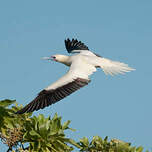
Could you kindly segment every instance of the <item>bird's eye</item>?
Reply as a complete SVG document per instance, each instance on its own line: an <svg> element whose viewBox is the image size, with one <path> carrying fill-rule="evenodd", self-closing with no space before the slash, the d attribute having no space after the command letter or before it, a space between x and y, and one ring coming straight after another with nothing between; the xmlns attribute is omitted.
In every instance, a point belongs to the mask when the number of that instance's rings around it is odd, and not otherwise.
<svg viewBox="0 0 152 152"><path fill-rule="evenodd" d="M55 56L51 56L52 59L56 59L56 57Z"/></svg>

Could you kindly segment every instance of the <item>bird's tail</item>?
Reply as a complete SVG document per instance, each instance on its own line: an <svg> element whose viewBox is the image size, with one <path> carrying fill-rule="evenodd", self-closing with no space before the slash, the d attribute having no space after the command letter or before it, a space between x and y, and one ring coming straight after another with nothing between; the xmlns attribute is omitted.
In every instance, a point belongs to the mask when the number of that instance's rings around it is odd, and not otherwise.
<svg viewBox="0 0 152 152"><path fill-rule="evenodd" d="M127 64L116 61L114 61L104 58L103 57L101 61L100 64L101 62L100 66L106 75L113 75L111 76L119 74L126 74L124 73L129 72L134 70L136 70L132 68L127 65Z"/></svg>

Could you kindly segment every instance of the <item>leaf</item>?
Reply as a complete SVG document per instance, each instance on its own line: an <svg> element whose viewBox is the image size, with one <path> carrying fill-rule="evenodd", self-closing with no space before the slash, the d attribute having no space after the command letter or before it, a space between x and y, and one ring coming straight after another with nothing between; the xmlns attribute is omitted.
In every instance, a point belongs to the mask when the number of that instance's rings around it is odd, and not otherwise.
<svg viewBox="0 0 152 152"><path fill-rule="evenodd" d="M32 136L36 136L37 138L41 138L40 133L39 135L36 131L32 130L28 133Z"/></svg>
<svg viewBox="0 0 152 152"><path fill-rule="evenodd" d="M0 102L0 106L5 107L7 107L12 104L16 102L16 100L12 100L6 99L1 101Z"/></svg>
<svg viewBox="0 0 152 152"><path fill-rule="evenodd" d="M98 147L100 144L100 147L103 143L103 142L102 138L98 136L94 136L92 142L92 144L98 144ZM107 136L104 140L104 143L108 143L107 142L108 137Z"/></svg>
<svg viewBox="0 0 152 152"><path fill-rule="evenodd" d="M51 151L47 148L46 147L46 152L50 152Z"/></svg>
<svg viewBox="0 0 152 152"><path fill-rule="evenodd" d="M74 132L76 131L76 129L70 128L69 127L67 128Z"/></svg>
<svg viewBox="0 0 152 152"><path fill-rule="evenodd" d="M63 130L68 129L68 125L69 125L71 121L69 120L63 124L62 127Z"/></svg>
<svg viewBox="0 0 152 152"><path fill-rule="evenodd" d="M138 152L142 152L143 151L143 147L139 146L141 147L139 147L135 150Z"/></svg>
<svg viewBox="0 0 152 152"><path fill-rule="evenodd" d="M65 141L73 145L78 148L81 148L81 146L72 139L68 139Z"/></svg>
<svg viewBox="0 0 152 152"><path fill-rule="evenodd" d="M53 151L58 152L50 143L47 143L46 146L50 148L52 149L50 150L55 150Z"/></svg>
<svg viewBox="0 0 152 152"><path fill-rule="evenodd" d="M12 129L13 129L15 125L14 126L14 121L8 117L9 118L5 118L4 123L5 121L5 126L7 126L7 128Z"/></svg>
<svg viewBox="0 0 152 152"><path fill-rule="evenodd" d="M1 131L2 134L5 135L7 134L7 129L6 128L2 128Z"/></svg>
<svg viewBox="0 0 152 152"><path fill-rule="evenodd" d="M84 138L80 139L80 141L83 145L87 147L89 144L88 138L86 137L82 137Z"/></svg>
<svg viewBox="0 0 152 152"><path fill-rule="evenodd" d="M71 131L75 131L77 130L69 127L67 126L69 125L71 121L69 120L63 124L62 127L63 130L70 129Z"/></svg>
<svg viewBox="0 0 152 152"><path fill-rule="evenodd" d="M57 113L55 113L54 118L53 116L52 121L56 120L58 117Z"/></svg>

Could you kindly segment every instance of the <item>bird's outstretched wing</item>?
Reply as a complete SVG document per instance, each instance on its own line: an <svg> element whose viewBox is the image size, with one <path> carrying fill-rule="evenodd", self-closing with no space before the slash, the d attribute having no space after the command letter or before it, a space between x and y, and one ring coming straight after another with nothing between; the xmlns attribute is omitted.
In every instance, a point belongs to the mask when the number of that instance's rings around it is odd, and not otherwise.
<svg viewBox="0 0 152 152"><path fill-rule="evenodd" d="M46 107L59 101L72 93L84 86L88 84L89 82L89 80L78 78L74 80L73 81L66 84L55 89L47 90L45 89L40 92L36 98L22 109L16 112L16 114L22 114L26 112L32 112L36 110L36 111L40 109L42 109Z"/></svg>
<svg viewBox="0 0 152 152"><path fill-rule="evenodd" d="M91 80L87 77L90 75L97 70L97 69L90 65L88 65L80 59L78 59L73 62L68 72L62 77L54 83L46 88L40 92L36 98L22 109L16 112L16 114L22 114L26 112L32 112L36 110L42 109L46 107L59 101L67 96L88 84L90 81Z"/></svg>
<svg viewBox="0 0 152 152"><path fill-rule="evenodd" d="M74 53L79 52L81 50L89 50L89 49L85 44L80 41L76 40L78 39L74 39L70 40L69 37L66 41L65 39L65 46L69 54L70 53ZM77 51L78 49L79 51Z"/></svg>

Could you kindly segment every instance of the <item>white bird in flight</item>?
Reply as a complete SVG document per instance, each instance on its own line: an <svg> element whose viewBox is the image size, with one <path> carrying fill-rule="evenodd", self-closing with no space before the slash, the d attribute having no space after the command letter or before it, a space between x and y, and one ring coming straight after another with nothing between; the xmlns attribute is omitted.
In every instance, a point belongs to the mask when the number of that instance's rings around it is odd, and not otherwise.
<svg viewBox="0 0 152 152"><path fill-rule="evenodd" d="M36 110L42 109L59 101L72 93L85 86L91 81L89 77L94 72L95 72L97 68L101 68L104 72L106 75L110 75L123 74L126 72L129 72L135 70L126 64L117 61L113 61L109 59L104 58L97 54L90 51L88 47L83 43L82 42L77 40L78 39L74 39L70 40L69 37L65 42L65 46L68 52L68 53L72 53L75 55L69 56L61 55L57 54L50 57L44 57L43 59L56 61L66 65L70 67L67 73L62 77L58 80L41 91L36 98L27 105L22 109L16 112L16 114L22 114L26 112L32 112Z"/></svg>

